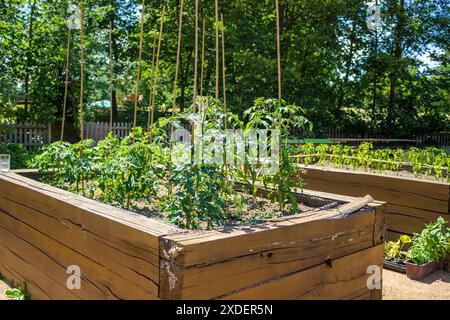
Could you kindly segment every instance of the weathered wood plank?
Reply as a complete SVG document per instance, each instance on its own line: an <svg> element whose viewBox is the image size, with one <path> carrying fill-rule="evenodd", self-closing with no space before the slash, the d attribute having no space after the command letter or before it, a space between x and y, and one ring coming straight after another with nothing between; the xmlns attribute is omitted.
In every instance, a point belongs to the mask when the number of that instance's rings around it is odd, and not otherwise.
<svg viewBox="0 0 450 320"><path fill-rule="evenodd" d="M112 242L96 234L87 226L81 226L74 224L69 220L57 219L19 204L6 199L0 196L0 206L2 214L0 220L4 225L9 227L12 232L16 226L13 221L8 220L9 217L13 218L50 237L84 255L96 260L104 265L108 265L112 270L124 275L132 282L138 285L149 281L150 278L156 286L159 280L159 256L150 250L143 250L139 248L134 248L130 242L126 247L117 242ZM104 224L109 223L106 220Z"/></svg>
<svg viewBox="0 0 450 320"><path fill-rule="evenodd" d="M411 179L403 177L387 176L369 173L365 173L349 170L323 168L315 166L308 166L307 173L303 176L307 188L331 193L335 192L352 196L360 196L369 193L374 199L387 202L387 227L389 231L389 240L397 234L410 234L421 231L426 223L436 220L440 215L450 221L449 209L450 205L450 184L417 179Z"/></svg>
<svg viewBox="0 0 450 320"><path fill-rule="evenodd" d="M56 299L76 298L91 299L146 299L157 298L158 287L150 281L141 281L140 285L136 285L122 274L114 272L107 266L89 257L82 255L75 250L54 240L42 233L0 211L0 242L2 247L26 262L32 266L32 271L44 275L44 282L39 286L49 298ZM66 272L67 267L73 265L79 266L81 270L81 290L67 290L66 283L68 276ZM40 280L31 275L30 279L25 277L24 281L39 283ZM10 267L18 270L22 267L27 268L17 261ZM10 261L9 257L3 262L7 265Z"/></svg>
<svg viewBox="0 0 450 320"><path fill-rule="evenodd" d="M223 299L247 299L251 300L260 299L277 299L281 300L302 299L344 299L367 289L367 280L370 275L366 272L369 265L381 266L384 248L383 244L374 247L351 254L333 261L331 267L324 263L309 269L294 273L280 278L272 279L257 286L252 287L224 296ZM372 297L379 297L379 292Z"/></svg>
<svg viewBox="0 0 450 320"><path fill-rule="evenodd" d="M158 297L159 285L159 236L180 231L167 224L123 211L17 175L13 173L0 174L0 244L7 259L3 260L1 268L6 270L14 279L34 283L33 290L39 298L65 298L102 299L117 298L140 299L154 299ZM79 265L82 269L84 288L92 288L80 293L54 292L47 286L64 287L67 278L66 269L70 265ZM17 252L22 253L27 262L21 262L20 257L10 257ZM44 274L43 283L38 283L34 278L38 274ZM21 270L15 273L7 270L13 270L17 267Z"/></svg>
<svg viewBox="0 0 450 320"><path fill-rule="evenodd" d="M202 233L196 235L175 235L162 238L162 251L160 293L162 298L181 299L206 299L216 297L240 288L279 276L320 264L327 259L335 259L372 246L384 242L383 205L378 204L379 212L374 209L370 211L345 218L333 219L319 218L313 221L313 217L292 219L278 223L276 229L265 226L257 227L237 236L236 231L220 233L216 232Z"/></svg>
<svg viewBox="0 0 450 320"><path fill-rule="evenodd" d="M449 194L450 184L416 179L410 179L402 177L385 176L369 173L347 170L333 169L307 166L307 173L302 176L305 182L305 187L309 189L352 196L362 196L369 193L374 199L398 205L434 211L444 213L448 213L449 201Z"/></svg>
<svg viewBox="0 0 450 320"><path fill-rule="evenodd" d="M401 233L407 234L420 233L421 230L425 228L425 224L429 223L436 220L437 218L442 217L446 220L450 222L450 215L433 211L407 207L400 206L388 204L387 207L387 213L388 211L387 219L390 232L391 231L395 231Z"/></svg>

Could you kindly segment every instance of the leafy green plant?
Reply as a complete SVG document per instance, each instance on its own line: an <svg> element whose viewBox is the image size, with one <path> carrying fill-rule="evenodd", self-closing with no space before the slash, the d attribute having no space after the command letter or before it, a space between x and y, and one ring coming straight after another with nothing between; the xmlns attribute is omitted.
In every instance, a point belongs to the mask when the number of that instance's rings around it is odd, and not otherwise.
<svg viewBox="0 0 450 320"><path fill-rule="evenodd" d="M81 190L84 196L86 181L92 179L95 173L93 163L93 158L95 154L94 147L96 143L92 140L85 140L72 145L65 142L56 142L43 148L40 154L36 155L31 162L31 167L38 169L39 172L44 173L51 171L52 175L44 175L51 183L60 187L67 187L69 190L74 189L78 194Z"/></svg>
<svg viewBox="0 0 450 320"><path fill-rule="evenodd" d="M10 288L6 289L4 294L9 298L7 299L16 300L25 300L29 299L29 293L23 288Z"/></svg>
<svg viewBox="0 0 450 320"><path fill-rule="evenodd" d="M218 166L205 164L195 165L188 164L188 165L176 167L172 178L178 189L172 194L168 198L164 203L164 210L169 212L169 218L171 222L181 227L191 229L196 229L200 228L202 222L206 222L206 228L209 229L216 225L220 226L225 218L225 203L223 199L221 189L224 182L224 176L222 171Z"/></svg>
<svg viewBox="0 0 450 320"><path fill-rule="evenodd" d="M390 241L385 244L385 255L386 259L394 261L405 260L403 259L407 256L403 253L403 249L405 245L411 243L412 239L408 236L407 235L403 235L396 241Z"/></svg>
<svg viewBox="0 0 450 320"><path fill-rule="evenodd" d="M298 207L296 198L291 188L303 186L301 179L292 179L293 175L298 175L298 170L293 161L289 156L288 141L290 130L294 128L299 128L303 129L308 126L312 130L312 124L303 116L304 112L301 108L295 105L289 105L284 102L273 99L266 99L260 98L255 100L254 105L244 113L248 120L246 128L246 131L258 129L278 130L280 139L279 144L279 168L275 175L268 175L264 177L264 184L273 186L273 191L269 192L269 197L274 201L278 202L280 211L284 211L287 203L291 203L291 211L296 212Z"/></svg>
<svg viewBox="0 0 450 320"><path fill-rule="evenodd" d="M436 148L429 148L421 149L413 147L407 150L385 148L379 149L375 149L371 143L364 142L357 147L353 147L344 145L332 145L324 144L320 145L308 144L301 145L295 152L297 153L297 162L307 164L316 163L319 165L331 164L338 167L343 167L350 166L354 168L379 170L380 171L397 171L405 169L409 165L413 174L432 176L450 181L448 169L450 162L450 157L445 150Z"/></svg>
<svg viewBox="0 0 450 320"><path fill-rule="evenodd" d="M98 146L97 153L98 154L96 170L97 174L96 182L98 187L102 192L101 196L102 200L108 203L118 204L123 207L130 208L133 200L140 200L144 199L150 202L157 192L158 188L158 180L162 174L162 169L157 166L162 160L163 154L156 139L152 143L148 143L149 139L148 135L143 132L140 127L128 137L121 142L110 136Z"/></svg>
<svg viewBox="0 0 450 320"><path fill-rule="evenodd" d="M446 257L450 251L450 228L447 227L447 223L441 216L434 222L426 225L426 228L419 234L414 234L411 247L407 253L407 257L411 262L419 265L439 260Z"/></svg>

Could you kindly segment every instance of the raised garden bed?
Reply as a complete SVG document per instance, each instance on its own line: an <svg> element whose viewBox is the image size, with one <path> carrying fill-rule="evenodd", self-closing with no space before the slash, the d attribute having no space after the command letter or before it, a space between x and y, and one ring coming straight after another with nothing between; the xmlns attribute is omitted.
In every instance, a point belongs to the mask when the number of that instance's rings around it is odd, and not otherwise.
<svg viewBox="0 0 450 320"><path fill-rule="evenodd" d="M367 286L368 277L367 268L372 265L382 266L385 235L385 204L371 200L366 206L364 200L306 191L297 197L310 205L320 208L303 214L279 218L263 223L204 231L185 231L153 218L149 218L109 206L13 173L0 174L0 272L9 279L25 285L34 299L336 299L381 299L381 290L369 290ZM81 290L69 290L66 285L68 277L67 266L80 266L81 274ZM338 203L337 207L328 207L333 203Z"/></svg>
<svg viewBox="0 0 450 320"><path fill-rule="evenodd" d="M450 221L449 209L450 205L450 184L448 183L374 173L309 165L310 166L299 165L307 171L302 176L305 183L305 187L312 190L334 193L357 197L369 194L375 199L387 202L387 218L388 240L396 240L400 234L411 234L422 231L425 224L435 220L440 216Z"/></svg>

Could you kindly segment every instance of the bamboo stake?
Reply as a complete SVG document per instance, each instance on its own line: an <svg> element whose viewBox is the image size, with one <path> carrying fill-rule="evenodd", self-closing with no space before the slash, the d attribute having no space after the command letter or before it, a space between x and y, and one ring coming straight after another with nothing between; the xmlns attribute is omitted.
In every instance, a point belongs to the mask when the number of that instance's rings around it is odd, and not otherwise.
<svg viewBox="0 0 450 320"><path fill-rule="evenodd" d="M182 22L183 8L184 0L180 0L179 24L178 39L177 56L176 63L176 67L174 83L173 95L172 116L176 115L175 114L176 100L176 91L177 87L178 75L180 60L181 44L182 26ZM169 161L169 177L168 190L169 196L172 192L172 161ZM171 137L172 137L173 129L173 125L171 125L170 128ZM170 153L172 153L172 144L170 144Z"/></svg>
<svg viewBox="0 0 450 320"><path fill-rule="evenodd" d="M156 48L157 34L155 29L153 45L152 54L151 71L152 69L151 77L150 82L151 80L150 90L149 107L148 111L147 128L147 132L150 132L150 120L151 116L152 100L153 85L155 72L155 66Z"/></svg>
<svg viewBox="0 0 450 320"><path fill-rule="evenodd" d="M80 136L81 140L84 140L84 112L83 108L84 100L83 102L84 82L84 14L83 1L80 1L80 116Z"/></svg>
<svg viewBox="0 0 450 320"><path fill-rule="evenodd" d="M61 136L60 140L63 141L64 139L64 131L65 127L66 111L67 105L68 87L69 76L70 56L70 52L71 32L71 28L69 28L67 44L66 60L65 79L65 89L64 93L63 112L61 130Z"/></svg>
<svg viewBox="0 0 450 320"><path fill-rule="evenodd" d="M196 112L197 88L198 68L198 43L199 39L198 30L198 0L195 0L195 51L194 80L193 102L193 112Z"/></svg>
<svg viewBox="0 0 450 320"><path fill-rule="evenodd" d="M113 69L112 48L112 31L113 33L112 26L112 21L110 21L109 26L109 73L110 79L109 83L110 99L110 113L109 130L110 134L113 130Z"/></svg>
<svg viewBox="0 0 450 320"><path fill-rule="evenodd" d="M225 129L226 131L228 129L227 112L226 87L226 73L225 54L225 50L224 29L224 20L223 13L221 13L221 28L222 34L221 32L222 40L222 66L223 86L223 99L224 103L225 121Z"/></svg>
<svg viewBox="0 0 450 320"><path fill-rule="evenodd" d="M279 0L275 0L276 2L276 16L277 36L277 59L278 79L278 98L280 103L281 103L282 95L282 89L281 60L280 36L280 27L279 6Z"/></svg>
<svg viewBox="0 0 450 320"><path fill-rule="evenodd" d="M177 88L178 76L180 60L181 45L182 25L182 20L183 10L184 0L180 0L180 7L179 20L178 41L177 53L176 64L175 77L174 81L173 96L172 117L175 113L176 101L176 92Z"/></svg>
<svg viewBox="0 0 450 320"><path fill-rule="evenodd" d="M203 19L202 42L202 46L201 61L201 69L200 88L200 94L201 98L203 95L203 90L204 72L204 67L205 61L204 63L205 55L205 41L206 25L206 21L207 20Z"/></svg>
<svg viewBox="0 0 450 320"><path fill-rule="evenodd" d="M140 44L139 49L138 64L137 77L135 93L134 115L133 128L134 131L136 129L137 121L137 114L139 95L139 85L140 81L141 65L142 54L143 40L144 23L145 13L145 0L142 0L142 11L141 15ZM133 137L133 141L134 143L134 139Z"/></svg>
<svg viewBox="0 0 450 320"><path fill-rule="evenodd" d="M150 124L148 126L148 131L153 126L154 120L154 107L156 96L156 92L158 76L159 65L159 61L161 46L163 33L164 19L166 8L164 4L163 8L162 13L160 20L160 26L158 43L158 47L156 55L155 71L154 74L152 90L151 95L151 104L150 108L151 112ZM151 141L152 139L152 135L151 133L150 140Z"/></svg>
<svg viewBox="0 0 450 320"><path fill-rule="evenodd" d="M218 23L219 25L218 10L218 0L215 0L215 21L216 21L215 25L216 45L216 78L215 97L217 99L219 99L219 32L218 27L219 29Z"/></svg>

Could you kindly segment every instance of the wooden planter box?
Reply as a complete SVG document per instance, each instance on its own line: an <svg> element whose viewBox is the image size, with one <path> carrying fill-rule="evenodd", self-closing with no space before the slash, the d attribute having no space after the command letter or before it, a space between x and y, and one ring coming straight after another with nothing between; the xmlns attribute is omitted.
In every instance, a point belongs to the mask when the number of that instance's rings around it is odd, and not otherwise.
<svg viewBox="0 0 450 320"><path fill-rule="evenodd" d="M184 231L157 220L128 212L37 182L14 173L0 175L0 271L5 277L18 283L25 283L33 299L381 299L381 290L368 290L367 283L371 274L367 270L370 265L382 266L385 231L385 204L375 201L348 216L342 216L350 198L315 193L314 201L324 204L337 200L343 205L338 209L320 210L301 216L293 216L255 225L202 232ZM66 285L69 276L66 271L69 266L78 266L81 271L81 290L69 290Z"/></svg>
<svg viewBox="0 0 450 320"><path fill-rule="evenodd" d="M307 170L302 176L308 189L357 197L369 194L375 199L387 203L387 219L388 239L398 238L400 234L411 234L422 231L424 224L435 220L440 216L450 221L450 184L425 180L372 173L366 173L358 171L312 166L301 166Z"/></svg>

